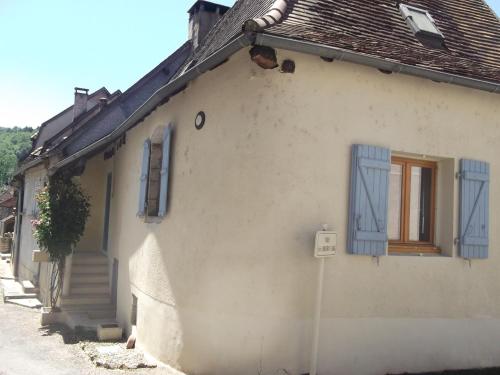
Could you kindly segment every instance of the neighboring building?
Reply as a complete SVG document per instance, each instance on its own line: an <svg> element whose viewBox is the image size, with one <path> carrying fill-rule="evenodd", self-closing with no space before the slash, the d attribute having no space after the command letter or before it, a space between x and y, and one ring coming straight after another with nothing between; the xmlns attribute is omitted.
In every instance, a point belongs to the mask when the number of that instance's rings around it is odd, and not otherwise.
<svg viewBox="0 0 500 375"><path fill-rule="evenodd" d="M16 205L16 197L15 197L13 189L9 189L2 194L0 194L0 220L2 220L12 215L13 215Z"/></svg>
<svg viewBox="0 0 500 375"><path fill-rule="evenodd" d="M63 134L68 134L86 125L88 121L103 109L106 102L115 100L121 93L118 91L112 94L104 87L89 95L88 89L75 88L74 99L74 104L42 124L37 132L32 138L32 149L28 156L21 162L15 177L21 204L18 204L18 231L15 242L16 246L14 257L14 274L22 280L28 280L38 285L41 271L40 265L32 261L32 252L39 249L33 236L31 220L35 219L38 213L36 201L36 196L48 181L47 167L50 163L50 158L57 160L60 156L52 152L53 140Z"/></svg>
<svg viewBox="0 0 500 375"><path fill-rule="evenodd" d="M64 143L60 159L47 165L50 173L63 169L74 170L91 199L93 214L74 256L80 277L84 250L104 250L111 300L116 303L116 319L129 331L136 325L138 345L157 358L193 374L246 374L286 372L297 375L309 372L319 261L313 257L314 235L325 222L337 233L336 256L326 261L318 362L319 374L380 374L500 366L500 255L500 240L494 229L500 219L500 160L500 21L481 0L406 1L240 0L230 9L199 0L191 10L191 27L215 14L220 17L206 37L191 31L198 39L190 55L177 59L168 81L105 132L98 133L99 124ZM90 297L70 293L62 301L62 309Z"/></svg>

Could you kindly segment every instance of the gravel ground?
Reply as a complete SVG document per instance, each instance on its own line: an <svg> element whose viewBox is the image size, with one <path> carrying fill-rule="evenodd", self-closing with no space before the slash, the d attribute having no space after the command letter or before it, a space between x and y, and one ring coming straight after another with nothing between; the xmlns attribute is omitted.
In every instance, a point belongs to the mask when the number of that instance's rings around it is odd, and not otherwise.
<svg viewBox="0 0 500 375"><path fill-rule="evenodd" d="M109 344L102 344L93 342L93 336L79 332L73 332L64 326L56 325L48 327L40 327L40 314L38 310L26 308L4 302L0 294L0 375L36 375L40 374L55 375L119 375L123 374L132 375L185 375L166 367L148 368L142 368L131 370L112 370L95 366L90 357L96 360L103 359L90 355L100 348ZM131 352L131 359L137 363L141 363L142 355L137 352ZM1 272L6 268L4 262L0 261L0 283L6 275ZM149 364L146 360L142 362Z"/></svg>
<svg viewBox="0 0 500 375"><path fill-rule="evenodd" d="M4 304L0 298L0 375L32 375L36 374L59 375L116 375L120 374L137 375L179 375L179 372L160 367L151 369L123 370L110 370L96 367L90 360L87 354L82 350L82 346L96 345L87 341L85 335L77 335L62 326L53 326L46 328L40 328L40 314L37 310L33 310L9 304Z"/></svg>

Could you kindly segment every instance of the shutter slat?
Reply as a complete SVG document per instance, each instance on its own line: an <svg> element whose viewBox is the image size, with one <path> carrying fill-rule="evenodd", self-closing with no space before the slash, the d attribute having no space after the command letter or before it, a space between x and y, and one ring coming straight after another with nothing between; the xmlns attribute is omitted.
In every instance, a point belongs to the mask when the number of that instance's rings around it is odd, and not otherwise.
<svg viewBox="0 0 500 375"><path fill-rule="evenodd" d="M489 238L489 183L490 177L489 164L485 162L463 159L460 163L460 256L467 259L483 259L488 258Z"/></svg>
<svg viewBox="0 0 500 375"><path fill-rule="evenodd" d="M170 149L171 143L172 125L169 125L164 131L163 139L162 162L161 173L160 190L160 194L159 211L158 216L162 217L166 216L168 208L167 204L168 202L168 188L169 182L170 160Z"/></svg>
<svg viewBox="0 0 500 375"><path fill-rule="evenodd" d="M143 148L143 156L142 163L140 180L139 203L138 216L143 217L146 213L146 207L147 189L149 170L150 156L151 144L150 140L145 140Z"/></svg>
<svg viewBox="0 0 500 375"><path fill-rule="evenodd" d="M365 145L354 145L352 152L351 181L348 239L348 250L354 254L376 256L385 255L387 244L387 216L388 206L390 161L391 155L390 150L380 147Z"/></svg>

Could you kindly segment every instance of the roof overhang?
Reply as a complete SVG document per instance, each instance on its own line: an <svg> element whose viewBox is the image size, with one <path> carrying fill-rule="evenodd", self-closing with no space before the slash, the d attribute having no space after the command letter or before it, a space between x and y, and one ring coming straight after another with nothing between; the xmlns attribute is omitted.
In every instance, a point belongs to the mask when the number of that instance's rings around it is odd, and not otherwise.
<svg viewBox="0 0 500 375"><path fill-rule="evenodd" d="M230 57L241 50L251 45L257 45L303 53L368 66L389 72L404 74L427 79L437 82L452 84L493 93L500 93L500 84L451 74L421 67L404 64L391 60L320 44L277 36L265 33L246 33L239 36L204 60L195 65L180 76L161 88L117 128L113 132L78 152L60 161L49 169L49 175L81 158L86 157L116 140L132 127L148 115L158 106L164 103L171 97L184 90L189 83L206 72L215 68L224 62Z"/></svg>

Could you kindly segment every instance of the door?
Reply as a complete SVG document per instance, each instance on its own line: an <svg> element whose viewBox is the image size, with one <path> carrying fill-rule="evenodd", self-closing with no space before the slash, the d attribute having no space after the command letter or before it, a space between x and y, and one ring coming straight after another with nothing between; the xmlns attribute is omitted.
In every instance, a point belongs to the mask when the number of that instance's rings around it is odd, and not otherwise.
<svg viewBox="0 0 500 375"><path fill-rule="evenodd" d="M107 253L108 250L109 234L110 210L111 203L112 187L112 174L108 173L107 177L106 190L105 207L104 218L103 239L102 250Z"/></svg>

